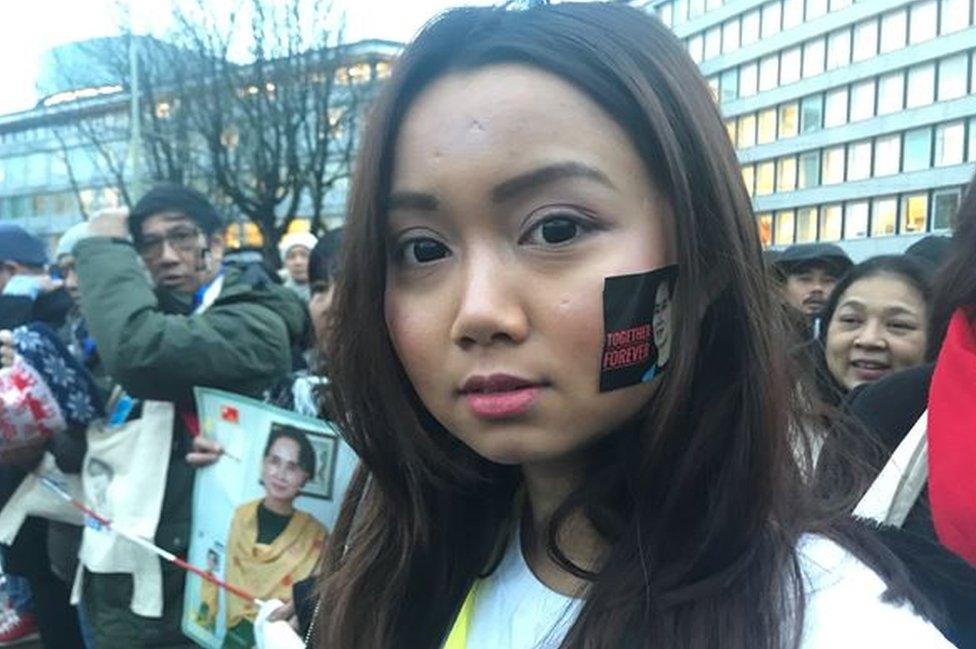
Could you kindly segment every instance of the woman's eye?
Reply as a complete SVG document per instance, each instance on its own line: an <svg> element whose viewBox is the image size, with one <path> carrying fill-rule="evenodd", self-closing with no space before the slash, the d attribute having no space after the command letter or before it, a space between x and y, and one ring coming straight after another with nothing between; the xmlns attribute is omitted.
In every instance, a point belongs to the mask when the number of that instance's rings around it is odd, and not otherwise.
<svg viewBox="0 0 976 649"><path fill-rule="evenodd" d="M566 243L579 237L584 231L584 226L574 219L563 217L554 217L542 221L526 234L523 242L539 245L557 245Z"/></svg>
<svg viewBox="0 0 976 649"><path fill-rule="evenodd" d="M418 238L404 242L400 247L398 253L398 258L408 264L424 264L433 262L448 256L449 252L448 248L442 243L434 239L428 238Z"/></svg>
<svg viewBox="0 0 976 649"><path fill-rule="evenodd" d="M903 331L914 330L916 326L912 323L906 322L891 322L889 326L895 329Z"/></svg>

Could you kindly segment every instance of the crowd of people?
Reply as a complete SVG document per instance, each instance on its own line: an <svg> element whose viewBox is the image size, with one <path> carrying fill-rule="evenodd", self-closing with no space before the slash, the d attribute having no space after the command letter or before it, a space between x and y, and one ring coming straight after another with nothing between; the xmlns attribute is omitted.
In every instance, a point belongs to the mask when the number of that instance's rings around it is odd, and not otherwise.
<svg viewBox="0 0 976 649"><path fill-rule="evenodd" d="M235 605L224 646L473 648L596 647L976 647L976 263L976 181L967 189L950 238L928 237L904 252L855 262L836 244L805 244L763 253L735 154L705 82L673 33L646 13L621 4L569 3L528 8L463 8L442 14L407 48L377 100L362 138L343 231L283 236L279 246L281 273L225 250L218 213L206 198L190 188L159 184L127 211L106 211L64 234L51 264L42 243L16 226L0 225L0 346L3 360L0 472L5 514L35 467L53 465L91 490L87 445L132 421L158 422L132 439L159 445L160 465L134 467L147 492L137 495L153 516L153 544L180 558L188 553L194 473L225 452L200 429L191 392L197 385L220 388L333 422L359 461L336 522L327 527L291 506L317 462L305 436L278 430L263 449L265 496L235 510L233 534L302 568L303 581L240 560L250 545L233 546L225 574L266 601ZM86 553L79 523L29 515L3 553L5 608L0 621L0 644L37 629L47 647L180 647L185 572L169 562L149 572ZM195 617L213 627L218 592L209 584ZM215 552L201 569L215 574L220 560ZM37 354L37 337L49 338L51 353Z"/></svg>

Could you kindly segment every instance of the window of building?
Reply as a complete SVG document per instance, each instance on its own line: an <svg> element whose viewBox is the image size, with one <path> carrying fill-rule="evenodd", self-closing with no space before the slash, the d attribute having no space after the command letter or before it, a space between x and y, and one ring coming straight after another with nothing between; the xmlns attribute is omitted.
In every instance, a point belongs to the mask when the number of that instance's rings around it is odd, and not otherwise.
<svg viewBox="0 0 976 649"><path fill-rule="evenodd" d="M851 88L850 113L850 121L855 122L870 118L874 116L875 100L875 82L873 78L853 84Z"/></svg>
<svg viewBox="0 0 976 649"><path fill-rule="evenodd" d="M975 61L971 68L970 87L972 93L976 94L976 63ZM976 13L976 9L974 9L974 13ZM976 3L976 0L973 1Z"/></svg>
<svg viewBox="0 0 976 649"><path fill-rule="evenodd" d="M939 101L951 100L962 97L967 94L968 56L965 52L939 61L938 68L938 89L937 96Z"/></svg>
<svg viewBox="0 0 976 649"><path fill-rule="evenodd" d="M668 2L658 7L657 12L660 19L667 27L672 27L673 23L672 14L673 7L672 3Z"/></svg>
<svg viewBox="0 0 976 649"><path fill-rule="evenodd" d="M848 144L847 173L847 181L865 180L871 176L871 166L872 148L870 140Z"/></svg>
<svg viewBox="0 0 976 649"><path fill-rule="evenodd" d="M738 123L737 130L737 142L738 148L747 148L755 145L756 139L756 120L754 114L740 116Z"/></svg>
<svg viewBox="0 0 976 649"><path fill-rule="evenodd" d="M828 8L828 4L827 0L806 0L806 10L805 19L809 21L820 17L827 14Z"/></svg>
<svg viewBox="0 0 976 649"><path fill-rule="evenodd" d="M705 32L704 51L704 60L708 60L716 57L721 54L721 45L722 31L720 25L710 29Z"/></svg>
<svg viewBox="0 0 976 649"><path fill-rule="evenodd" d="M818 150L804 153L799 156L798 175L798 181L797 185L799 189L803 189L817 187L820 183L820 154Z"/></svg>
<svg viewBox="0 0 976 649"><path fill-rule="evenodd" d="M824 127L829 128L842 125L847 123L848 111L848 91L846 87L842 87L826 93L825 100Z"/></svg>
<svg viewBox="0 0 976 649"><path fill-rule="evenodd" d="M821 210L820 219L819 239L822 241L835 241L841 239L842 231L843 217L842 206L839 204L826 206Z"/></svg>
<svg viewBox="0 0 976 649"><path fill-rule="evenodd" d="M874 172L874 176L878 177L896 174L900 172L901 152L901 134L894 134L880 137L875 140Z"/></svg>
<svg viewBox="0 0 976 649"><path fill-rule="evenodd" d="M774 190L774 179L775 167L773 161L767 161L756 164L756 185L755 196L762 196L772 194Z"/></svg>
<svg viewBox="0 0 976 649"><path fill-rule="evenodd" d="M969 123L968 159L970 161L976 161L976 119L972 119Z"/></svg>
<svg viewBox="0 0 976 649"><path fill-rule="evenodd" d="M706 0L706 11L712 11L721 8L723 4L724 0Z"/></svg>
<svg viewBox="0 0 976 649"><path fill-rule="evenodd" d="M757 122L757 144L766 144L775 141L776 137L776 108L771 108L759 111Z"/></svg>
<svg viewBox="0 0 976 649"><path fill-rule="evenodd" d="M26 183L31 186L38 185L46 185L49 181L49 172L51 155L38 153L32 154L24 158L26 177Z"/></svg>
<svg viewBox="0 0 976 649"><path fill-rule="evenodd" d="M803 23L804 19L804 0L783 0L782 19L784 30L793 28Z"/></svg>
<svg viewBox="0 0 976 649"><path fill-rule="evenodd" d="M777 33L781 30L782 19L781 14L781 5L779 1L775 1L767 4L762 7L762 22L761 37L767 38Z"/></svg>
<svg viewBox="0 0 976 649"><path fill-rule="evenodd" d="M826 66L829 71L838 68L843 67L849 64L851 55L851 33L850 28L831 33L828 38L827 55L827 61Z"/></svg>
<svg viewBox="0 0 976 649"><path fill-rule="evenodd" d="M738 18L725 22L722 29L722 53L727 54L735 51L739 48L740 32L740 20Z"/></svg>
<svg viewBox="0 0 976 649"><path fill-rule="evenodd" d="M741 46L744 47L752 44L758 42L760 35L760 11L757 9L744 14L742 18Z"/></svg>
<svg viewBox="0 0 976 649"><path fill-rule="evenodd" d="M828 148L823 151L822 172L821 183L824 185L836 184L844 182L845 174L845 156L844 145Z"/></svg>
<svg viewBox="0 0 976 649"><path fill-rule="evenodd" d="M904 196L902 200L902 213L901 228L900 232L903 234L909 233L924 232L926 228L928 213L928 197L926 193L921 193Z"/></svg>
<svg viewBox="0 0 976 649"><path fill-rule="evenodd" d="M804 44L803 65L803 77L808 78L816 76L823 73L824 69L826 53L825 52L825 41L822 37L808 42Z"/></svg>
<svg viewBox="0 0 976 649"><path fill-rule="evenodd" d="M795 156L780 158L777 162L777 173L776 192L786 192L793 191L796 187L797 164Z"/></svg>
<svg viewBox="0 0 976 649"><path fill-rule="evenodd" d="M757 215L757 225L761 244L764 248L772 245L773 240L772 221L772 213L761 213Z"/></svg>
<svg viewBox="0 0 976 649"><path fill-rule="evenodd" d="M915 44L920 43L930 40L936 36L937 32L937 5L936 0L925 0L911 6L911 10L909 24L909 44Z"/></svg>
<svg viewBox="0 0 976 649"><path fill-rule="evenodd" d="M907 108L911 108L928 105L933 103L935 95L935 67L933 63L912 67L908 70L907 93L906 104Z"/></svg>
<svg viewBox="0 0 976 649"><path fill-rule="evenodd" d="M689 19L693 19L699 17L704 14L705 10L705 0L688 0L689 6L689 10L688 15Z"/></svg>
<svg viewBox="0 0 976 649"><path fill-rule="evenodd" d="M847 7L852 4L853 0L830 0L830 12L838 11Z"/></svg>
<svg viewBox="0 0 976 649"><path fill-rule="evenodd" d="M880 115L890 114L902 110L904 99L904 72L899 71L894 73L888 74L880 77L878 87L878 103L877 114Z"/></svg>
<svg viewBox="0 0 976 649"><path fill-rule="evenodd" d="M674 0L673 19L675 26L682 24L687 21L688 13L688 4L687 0Z"/></svg>
<svg viewBox="0 0 976 649"><path fill-rule="evenodd" d="M790 103L781 105L779 108L778 129L778 138L787 138L796 136L798 132L798 105L795 101Z"/></svg>
<svg viewBox="0 0 976 649"><path fill-rule="evenodd" d="M873 200L872 209L871 235L876 236L895 235L897 222L897 199L892 197L890 198L881 198Z"/></svg>
<svg viewBox="0 0 976 649"><path fill-rule="evenodd" d="M704 42L702 36L699 34L690 38L687 43L687 46L690 57L694 62L700 64L703 60L704 51L703 50Z"/></svg>
<svg viewBox="0 0 976 649"><path fill-rule="evenodd" d="M823 126L823 95L814 95L809 97L804 98L801 103L800 120L800 131L802 135L820 130Z"/></svg>
<svg viewBox="0 0 976 649"><path fill-rule="evenodd" d="M964 161L965 147L965 123L961 121L952 123L940 125L935 128L935 145L934 166L944 166L960 164Z"/></svg>
<svg viewBox="0 0 976 649"><path fill-rule="evenodd" d="M742 172L743 182L750 196L754 196L755 186L755 169L753 165L742 165Z"/></svg>
<svg viewBox="0 0 976 649"><path fill-rule="evenodd" d="M905 132L903 146L903 171L908 172L927 169L931 166L931 148L932 130L930 126Z"/></svg>
<svg viewBox="0 0 976 649"><path fill-rule="evenodd" d="M758 66L756 62L751 62L740 67L739 78L739 98L746 98L755 95L757 91L758 75Z"/></svg>
<svg viewBox="0 0 976 649"><path fill-rule="evenodd" d="M950 190L934 192L932 202L932 230L946 230L951 228L954 216L958 209L960 204L961 194L957 188Z"/></svg>
<svg viewBox="0 0 976 649"><path fill-rule="evenodd" d="M767 91L776 88L779 82L779 57L777 53L773 55L763 58L760 63L759 72L759 91Z"/></svg>
<svg viewBox="0 0 976 649"><path fill-rule="evenodd" d="M878 22L877 18L873 18L866 21L859 23L854 27L852 60L856 62L868 59L876 55L878 43Z"/></svg>
<svg viewBox="0 0 976 649"><path fill-rule="evenodd" d="M799 81L801 77L801 48L798 46L784 51L781 56L780 73L780 79L781 85L787 85Z"/></svg>
<svg viewBox="0 0 976 649"><path fill-rule="evenodd" d="M869 212L869 205L867 201L859 201L846 204L844 218L844 230L843 239L851 239L862 238L867 237Z"/></svg>
<svg viewBox="0 0 976 649"><path fill-rule="evenodd" d="M728 135L729 139L733 146L736 146L736 119L731 119L724 122Z"/></svg>
<svg viewBox="0 0 976 649"><path fill-rule="evenodd" d="M817 240L817 229L818 211L817 207L807 207L796 210L796 243L805 243L812 242Z"/></svg>
<svg viewBox="0 0 976 649"><path fill-rule="evenodd" d="M732 68L723 72L720 78L720 101L723 103L735 100L738 96L738 68Z"/></svg>
<svg viewBox="0 0 976 649"><path fill-rule="evenodd" d="M30 217L30 201L28 196L15 196L7 199L8 203L9 214L11 218L20 219Z"/></svg>
<svg viewBox="0 0 976 649"><path fill-rule="evenodd" d="M970 0L941 0L941 10L940 33L947 34L964 29L970 25Z"/></svg>
<svg viewBox="0 0 976 649"><path fill-rule="evenodd" d="M900 49L905 46L907 37L907 9L903 9L883 15L881 21L880 53L886 53Z"/></svg>
<svg viewBox="0 0 976 649"><path fill-rule="evenodd" d="M706 80L710 93L714 101L718 102L720 97L719 92L719 77L715 76L713 77L708 77Z"/></svg>
<svg viewBox="0 0 976 649"><path fill-rule="evenodd" d="M795 218L792 210L779 211L775 215L775 244L780 245L786 245L794 243Z"/></svg>

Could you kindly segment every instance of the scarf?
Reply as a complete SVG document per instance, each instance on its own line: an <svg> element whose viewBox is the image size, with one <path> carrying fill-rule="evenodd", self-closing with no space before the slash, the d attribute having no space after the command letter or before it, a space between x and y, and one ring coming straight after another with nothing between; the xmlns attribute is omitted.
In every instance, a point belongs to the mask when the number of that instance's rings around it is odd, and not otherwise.
<svg viewBox="0 0 976 649"><path fill-rule="evenodd" d="M228 538L228 551L226 567L226 580L248 591L262 600L292 598L291 587L293 583L304 579L311 574L319 558L326 536L325 528L307 513L296 510L287 526L271 544L257 543L258 533L257 511L260 499L240 505L235 512ZM246 602L235 595L226 598L228 630L245 619L253 621L258 613L254 602Z"/></svg>
<svg viewBox="0 0 976 649"><path fill-rule="evenodd" d="M934 526L940 543L972 564L976 565L976 453L976 346L976 327L961 308L952 316L945 339L939 354L932 379L928 403L929 496Z"/></svg>

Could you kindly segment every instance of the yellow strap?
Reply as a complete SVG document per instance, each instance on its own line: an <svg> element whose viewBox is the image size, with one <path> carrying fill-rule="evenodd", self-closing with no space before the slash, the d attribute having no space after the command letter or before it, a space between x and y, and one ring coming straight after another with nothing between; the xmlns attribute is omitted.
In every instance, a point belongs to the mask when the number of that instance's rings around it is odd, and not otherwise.
<svg viewBox="0 0 976 649"><path fill-rule="evenodd" d="M475 599L475 587L473 586L469 591L455 620L445 643L442 649L466 649L467 643L467 637Z"/></svg>

